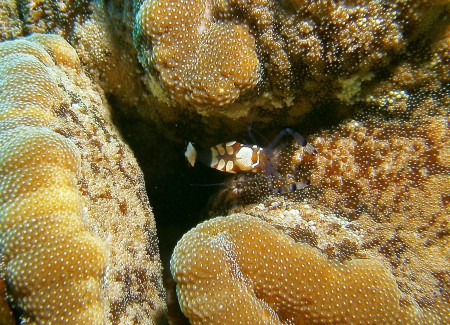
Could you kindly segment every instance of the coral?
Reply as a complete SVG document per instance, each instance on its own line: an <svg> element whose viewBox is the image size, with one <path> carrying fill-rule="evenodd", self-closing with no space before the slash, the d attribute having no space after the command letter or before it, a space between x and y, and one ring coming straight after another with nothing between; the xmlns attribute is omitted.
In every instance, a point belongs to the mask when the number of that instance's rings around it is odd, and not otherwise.
<svg viewBox="0 0 450 325"><path fill-rule="evenodd" d="M355 323L405 322L410 323L424 320L432 324L438 319L432 315L422 312L419 307L399 290L394 278L382 264L373 259L353 259L343 263L328 260L322 253L307 244L297 242L261 219L244 215L231 215L224 218L217 218L203 223L183 236L175 249L171 262L171 271L177 283L177 290L182 310L189 317L191 324L221 324L225 321L231 324L245 323L252 324Z"/></svg>
<svg viewBox="0 0 450 325"><path fill-rule="evenodd" d="M140 61L145 66L156 71L164 88L177 102L195 105L210 105L219 106L232 102L248 89L255 86L260 76L254 38L250 34L247 26L240 24L213 22L213 5L207 1L144 1L140 7L136 19L136 46L140 55ZM146 44L151 44L151 52L146 48Z"/></svg>
<svg viewBox="0 0 450 325"><path fill-rule="evenodd" d="M310 202L335 212L340 216L352 220L358 220L366 233L362 247L370 248L384 256L393 268L393 272L403 291L413 295L420 305L438 309L439 300L444 299L448 302L449 293L444 274L448 273L450 263L448 252L448 235L450 231L448 219L448 196L450 192L449 145L450 139L448 110L440 100L428 98L418 103L412 115L402 120L391 120L376 116L368 116L342 124L336 131L330 134L319 134L314 142L321 154L317 159L304 164L305 168L309 169L316 193L312 190L303 194Z"/></svg>
<svg viewBox="0 0 450 325"><path fill-rule="evenodd" d="M138 69L136 53L129 50L133 48L132 42L125 37L118 39L118 32L111 23L112 18L107 15L100 2L93 2L91 5L92 14L85 20L75 24L71 38L79 56L91 78L102 87L106 94L113 94L115 98L126 106L134 105L143 106L150 106L150 103L145 102L144 89L144 85L138 81L141 79L142 72ZM126 47L123 43L129 43Z"/></svg>
<svg viewBox="0 0 450 325"><path fill-rule="evenodd" d="M405 44L402 34L402 26L396 21L402 13L394 6L386 8L380 1L365 5L343 6L332 3L299 2L251 1L246 2L232 1L211 2L207 1L143 1L136 19L135 42L141 62L148 72L156 74L163 87L180 103L203 104L218 106L230 103L239 97L239 90L229 96L223 96L240 87L227 86L227 77L231 73L243 81L247 88L254 88L260 74L258 66L264 67L265 80L272 82L271 88L289 88L295 74L293 67L306 66L310 74L322 79L328 74L351 74L359 70L366 70L387 60L389 53L401 51ZM230 66L235 68L237 72L228 71ZM365 29L359 28L364 23ZM355 58L359 61L355 66Z"/></svg>
<svg viewBox="0 0 450 325"><path fill-rule="evenodd" d="M443 87L430 92L405 93L406 97L390 97L389 106L363 110L351 120L343 122L333 130L324 130L311 137L311 141L319 154L315 156L306 155L294 146L287 147L282 162L281 170L298 180L308 174L312 185L304 190L290 194L287 198L271 195L269 181L264 177L248 177L244 175L234 180L215 200L213 209L223 214L234 212L251 214L269 222L294 238L318 248L332 259L343 260L367 254L384 264L392 273L400 290L425 311L435 315L440 322L447 323L450 308L448 278L450 266L448 237L450 233L448 211L450 187L449 116L448 106L449 94ZM222 209L228 205L228 212Z"/></svg>
<svg viewBox="0 0 450 325"><path fill-rule="evenodd" d="M65 0L57 2L50 0L32 0L30 1L18 1L16 6L20 16L22 35L28 35L34 33L54 33L67 38L71 37L75 24L85 20L90 14L90 0Z"/></svg>
<svg viewBox="0 0 450 325"><path fill-rule="evenodd" d="M17 324L14 318L13 313L6 299L6 286L3 280L3 279L0 278L0 324L5 325L13 325Z"/></svg>
<svg viewBox="0 0 450 325"><path fill-rule="evenodd" d="M0 20L2 23L0 26L0 41L5 39L9 39L14 38L20 35L22 30L23 24L19 17L20 15L18 8L18 3L15 1L3 1L0 7Z"/></svg>
<svg viewBox="0 0 450 325"><path fill-rule="evenodd" d="M5 135L24 125L56 132L58 139L75 147L80 157L80 166L72 186L81 197L86 232L100 238L108 259L100 296L108 323L150 323L165 313L154 223L143 186L142 175L128 147L124 144L112 122L110 103L132 122L121 121L135 140L137 156L150 156L145 176L156 201L173 201L154 189L169 175L178 191L186 177L181 163L172 165L177 145L163 140L192 141L201 148L232 140L242 141L241 134L251 122L267 138L286 126L294 126L320 149L318 157L307 157L294 145L285 147L277 158L278 170L274 180L259 176L238 175L215 201L213 213L220 209L222 215L237 211L258 216L293 238L318 249L331 261L346 264L356 259L369 258L382 266L394 280L402 296L418 310L437 316L438 321L447 322L449 277L448 245L449 163L448 145L449 21L449 0L426 1L351 1L267 0L237 1L63 0L9 1L0 2L0 40L12 39L35 32L59 34L77 50L81 64L72 48L55 36L35 36L2 44L2 52L12 58L23 52L45 65L46 74L33 75L22 65L25 75L20 84L24 91L4 90L19 105L7 110L0 128ZM310 178L313 184L305 190L283 196L272 195L274 189ZM16 303L8 283L0 282L1 302ZM1 315L20 316L21 308L4 308ZM148 138L136 136L134 128L138 123ZM148 141L157 144L146 152Z"/></svg>
<svg viewBox="0 0 450 325"><path fill-rule="evenodd" d="M5 42L0 45L2 60L0 71L2 77L0 98L1 102L1 199L1 239L2 272L6 285L6 296L17 318L23 321L40 323L61 322L98 324L143 323L151 324L161 320L166 312L161 281L161 270L154 222L143 185L142 175L128 147L124 144L112 123L106 100L82 71L77 54L71 46L58 35L33 35L27 38L11 42Z"/></svg>
<svg viewBox="0 0 450 325"><path fill-rule="evenodd" d="M271 183L266 177L242 175L234 180L213 200L212 213L222 215L235 212L251 214L269 222L293 238L318 248L330 258L340 260L369 255L381 262L391 271L400 290L424 310L436 315L441 322L447 322L450 308L448 277L450 266L448 237L450 233L448 211L450 187L450 172L448 91L408 94L408 100L391 98L388 115L380 108L360 112L354 119L343 122L333 130L324 130L311 137L311 142L318 151L316 156L306 155L294 146L287 146L280 167L283 175L291 175L293 179L302 179L306 174L311 181L311 187L283 196L271 195Z"/></svg>
<svg viewBox="0 0 450 325"><path fill-rule="evenodd" d="M365 96L396 67L409 61L408 51L419 44L424 54L439 39L448 22L448 2L439 0L430 6L427 1L398 1L387 4L382 1L354 1L337 3L328 1L234 1L152 1L148 0L80 1L69 0L56 3L45 0L14 4L7 1L3 7L8 16L21 17L13 35L4 34L3 39L35 32L56 33L69 40L79 53L80 57L94 79L128 116L138 116L145 121L152 122L168 136L178 140L186 137L206 146L225 141L218 134L243 132L249 120L250 110L254 108L253 120L262 126L279 128L298 123L308 113L316 109L338 110L344 115L348 109L346 105L365 100ZM346 104L337 108L336 103Z"/></svg>
<svg viewBox="0 0 450 325"><path fill-rule="evenodd" d="M227 187L212 200L211 215L226 215L232 213L243 213L259 217L294 239L317 248L331 260L345 263L356 258L370 258L376 260L393 277L400 292L423 316L415 319L414 323L449 322L450 308L449 275L450 264L449 253L450 151L448 75L449 25L434 26L440 30L431 45L420 43L416 49L407 49L410 57L397 63L383 80L362 75L340 80L349 88L338 94L349 104L356 93L359 101L354 101L351 119L333 120L334 125L315 132L308 139L319 152L316 156L305 155L302 148L288 144L280 154L278 164L279 174L275 182L264 175L242 175L230 180ZM283 196L272 195L274 187L306 179L311 179L311 187ZM362 91L362 84L370 80L370 84ZM186 301L182 304L189 304L191 300L185 295ZM194 315L201 315L204 310L198 310ZM199 285L195 279L191 285Z"/></svg>
<svg viewBox="0 0 450 325"><path fill-rule="evenodd" d="M220 132L227 128L234 133L244 130L242 124L237 125L236 119L248 119L250 108L259 107L259 114L253 114L254 121L273 127L275 123L280 127L285 123L293 123L316 107L335 102L350 104L363 99L366 89L385 75L386 70L404 60L403 54L408 51L411 43L422 37L434 41L446 24L445 13L449 5L444 1L430 7L425 1L412 1L408 4L395 2L387 4L381 1L341 3L324 1L163 1L136 0L136 20L133 35L139 60L146 72L145 82L160 102L156 109L159 113L158 118L171 125L177 121L198 125L195 114L200 114L206 131L214 130ZM202 141L205 130L198 131L185 127ZM230 79L230 66L237 70ZM245 82L240 85L233 81L234 77ZM243 60L245 54L248 61Z"/></svg>
<svg viewBox="0 0 450 325"><path fill-rule="evenodd" d="M0 244L4 278L12 306L22 310L21 318L26 322L37 323L63 322L101 324L106 320L100 295L101 281L106 265L106 250L100 239L89 231L83 219L82 197L77 187L77 175L80 171L80 154L73 142L52 130L48 127L55 109L62 103L62 96L55 80L44 64L26 50L26 42L22 42L15 53L11 53L11 43L6 43L5 50L0 46L0 64L1 86L0 94L2 131L0 135L0 166L1 176L0 191L1 213ZM43 47L40 54L52 60ZM28 42L33 53L39 47ZM59 38L60 48L64 48L65 41Z"/></svg>

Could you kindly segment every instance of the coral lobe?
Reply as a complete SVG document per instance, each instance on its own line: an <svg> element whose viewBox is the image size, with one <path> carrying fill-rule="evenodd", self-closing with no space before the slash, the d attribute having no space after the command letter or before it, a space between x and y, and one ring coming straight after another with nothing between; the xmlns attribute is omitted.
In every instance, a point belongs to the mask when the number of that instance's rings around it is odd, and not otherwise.
<svg viewBox="0 0 450 325"><path fill-rule="evenodd" d="M98 237L89 232L83 219L83 206L81 196L77 188L77 175L80 171L80 154L73 142L56 133L48 127L55 109L62 99L54 79L46 77L51 73L43 63L27 53L25 49L32 49L32 53L40 53L40 57L49 58L46 50L28 41L23 41L18 44L18 51L10 51L13 43L4 43L0 46L1 58L1 86L0 90L2 129L0 136L1 149L0 154L0 196L1 212L0 245L2 256L2 271L11 299L11 305L22 310L20 317L24 322L52 324L64 322L102 324L105 320L101 298L101 280L106 264L106 255L104 245ZM64 46L65 41L59 38L58 42ZM49 314L49 308L55 312Z"/></svg>

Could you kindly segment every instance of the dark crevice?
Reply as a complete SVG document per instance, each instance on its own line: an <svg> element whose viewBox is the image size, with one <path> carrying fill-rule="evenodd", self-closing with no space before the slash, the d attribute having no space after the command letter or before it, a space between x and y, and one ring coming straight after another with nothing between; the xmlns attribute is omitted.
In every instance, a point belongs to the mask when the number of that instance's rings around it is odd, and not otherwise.
<svg viewBox="0 0 450 325"><path fill-rule="evenodd" d="M163 266L163 279L167 290L173 290L174 284L170 274L170 258L176 244L182 235L202 221L203 209L207 204L209 197L217 190L217 186L195 186L190 184L208 184L224 182L224 175L217 171L201 166L194 168L189 167L184 155L185 145L171 142L160 134L156 133L157 128L133 118L129 118L114 109L114 123L119 129L124 139L130 146L144 174L146 189L156 222L160 253ZM189 324L179 310L170 311L177 319L174 324ZM169 303L176 304L173 300L176 294L168 291ZM109 100L114 106L114 101ZM173 310L173 305L168 307Z"/></svg>

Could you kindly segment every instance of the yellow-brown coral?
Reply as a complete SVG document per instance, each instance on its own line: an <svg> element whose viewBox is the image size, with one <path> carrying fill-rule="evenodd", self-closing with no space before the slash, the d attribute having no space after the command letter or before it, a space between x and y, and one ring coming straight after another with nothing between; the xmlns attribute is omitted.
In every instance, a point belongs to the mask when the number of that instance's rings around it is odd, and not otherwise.
<svg viewBox="0 0 450 325"><path fill-rule="evenodd" d="M23 245L36 246L34 254L55 250L38 264L5 264L6 296L12 304L15 317L25 320L35 318L26 301L19 300L21 284L11 282L8 266L23 274L32 273L49 291L57 292L66 278L51 276L53 264L63 263L68 257L74 270L66 273L67 280L88 277L90 269L97 268L96 282L70 286L75 293L60 294L64 299L60 309L56 307L42 311L41 317L60 323L70 315L74 319L70 323L79 323L75 317L93 318L83 323L120 324L140 323L151 324L162 321L165 313L164 294L161 281L161 270L153 217L144 188L142 175L132 154L112 124L108 105L102 94L82 71L77 55L73 48L59 36L35 34L24 39L2 43L0 47L8 61L4 60L0 70L3 74L0 130L10 145L3 144L2 149L14 148L12 159L30 161L38 171L20 169L18 163L5 162L2 168L2 191L2 209L18 204L17 211L28 209L37 216L50 208L67 209L72 214L49 215L56 221L48 222L34 231L34 224L26 219L14 219L22 231L49 239L45 243L23 241ZM78 251L83 246L70 237L77 235L75 228L84 227L84 238L93 238L101 250L90 248L83 253ZM30 285L29 300L36 305L43 305L49 300ZM14 240L2 253L9 254L19 247ZM88 306L93 294L95 292L95 305ZM30 219L36 223L44 217ZM73 304L75 299L77 305L69 307L63 304ZM17 173L8 171L15 166ZM86 311L81 310L77 304L85 307ZM59 170L58 165L69 166ZM8 262L9 257L5 255L4 260ZM18 147L17 142L25 144ZM13 200L16 195L20 200Z"/></svg>
<svg viewBox="0 0 450 325"><path fill-rule="evenodd" d="M177 283L177 290L183 312L187 315L193 324L286 324L321 323L388 323L425 321L431 324L437 320L433 315L423 314L417 304L406 297L399 289L392 274L380 263L371 259L354 259L344 263L329 260L318 250L304 243L297 242L261 219L244 215L231 215L224 218L219 217L204 223L187 233L177 245L171 263L172 274Z"/></svg>
<svg viewBox="0 0 450 325"><path fill-rule="evenodd" d="M399 116L388 118L378 111L362 113L353 120L345 122L332 132L322 132L311 139L318 152L318 156L303 155L301 151L288 150L291 159L290 166L296 166L298 177L309 175L312 183L310 187L289 195L290 200L270 195L267 179L254 177L247 181L244 176L233 183L220 199L237 205L230 211L247 213L261 218L282 229L291 236L319 248L332 258L345 259L357 255L369 255L381 262L386 268L391 270L400 290L425 311L436 316L443 323L447 323L450 308L449 273L450 264L449 225L450 162L449 145L450 138L448 109L445 105L449 95L443 92L431 95L414 94L414 100L402 104L400 100L394 101L389 108ZM346 223L361 235L356 237L340 234ZM223 203L219 200L216 209L223 208ZM252 199L255 204L245 205ZM430 320L425 317L423 322Z"/></svg>
<svg viewBox="0 0 450 325"><path fill-rule="evenodd" d="M426 52L445 26L447 20L448 2L438 1L431 7L427 1L400 1L387 4L380 1L341 3L326 1L208 1L204 0L186 1L114 0L106 3L87 0L69 1L55 5L49 0L41 0L8 9L15 14L20 11L23 27L22 34L33 32L56 32L69 40L81 55L83 63L102 88L118 102L121 109L131 115L138 114L143 120L154 121L167 134L190 138L195 141L204 141L204 133L217 138L208 145L224 140L217 137L218 132L238 133L244 131L251 108L255 108L253 118L255 122L268 127L283 127L294 124L314 109L333 110L337 101L349 104L362 100L370 88L409 56L404 55L418 39L421 52Z"/></svg>
<svg viewBox="0 0 450 325"><path fill-rule="evenodd" d="M392 272L399 289L424 311L426 316L418 323L437 321L447 323L450 309L449 273L450 263L449 246L450 223L448 210L450 189L449 130L448 93L444 91L423 92L414 93L404 92L404 97L390 99L388 116L381 109L361 112L352 120L341 123L335 130L321 132L311 139L318 152L316 156L303 155L302 151L288 150L291 160L287 166L296 166L297 176L310 175L312 186L289 196L291 200L269 195L267 180L263 178L241 183L234 182L225 201L241 199L232 211L242 212L257 216L282 229L291 236L319 248L332 258L347 259L353 256L368 255L376 259ZM340 234L346 222L360 233L359 238ZM245 205L247 199L257 200L261 204Z"/></svg>
<svg viewBox="0 0 450 325"><path fill-rule="evenodd" d="M214 22L212 4L208 1L144 1L139 10L136 20L138 36L137 47L142 49L141 62L144 66L158 73L158 78L177 102L195 105L223 105L234 101L245 91L255 86L259 77L259 62L256 55L255 40L250 34L247 26L241 24ZM147 42L151 44L151 50L145 47Z"/></svg>
<svg viewBox="0 0 450 325"><path fill-rule="evenodd" d="M151 64L153 44L141 31L140 21L134 21L138 11L149 5L147 1L114 0L110 1L70 0L64 1L40 0L36 1L3 1L0 5L0 39L11 38L34 31L57 32L83 51L83 63L98 84L111 95L111 102L128 113L155 120L160 128L164 123L180 138L201 141L224 141L225 134L234 140L236 132L248 126L248 110L253 107L255 127L267 126L276 132L282 127L299 123L302 116L313 109L344 112L354 109L364 112L368 106L387 114L370 120L357 118L350 122L339 120L342 116L329 115L336 119L325 124L314 122L315 143L323 153L307 163L297 176L312 175L314 185L301 193L314 212L308 213L293 202L272 197L262 203L259 216L273 223L275 218L266 212L266 207L279 206L280 215L291 215L294 228L285 231L321 249L330 257L340 257L341 250L332 251L335 243L345 251L349 246L341 241L336 243L336 223L309 225L322 213L350 223L365 233L349 251L356 256L367 250L392 272L402 293L411 296L421 308L433 310L442 301L448 300L448 205L448 152L435 143L448 142L444 131L448 115L432 116L434 111L447 109L449 100L439 102L432 98L448 85L448 16L448 0L426 1L349 1L345 2L292 0L274 1L191 1L189 7L211 2L211 23L223 26L246 26L246 32L253 38L260 70L257 87L243 91L233 103L186 109L198 103L175 99ZM74 141L81 150L81 174L79 185L89 217L88 224L107 243L110 256L106 279L108 319L147 322L140 317L160 310L161 300L154 302L148 293L154 289L149 278L158 279L157 272L148 272L149 266L158 268L153 222L143 190L141 176L125 146L121 145L117 133L112 132L104 98L92 88L77 84L81 89L73 89L58 79L59 89L69 89L53 129ZM268 194L269 188L255 179L254 185L245 182L243 187L259 199ZM398 123L409 116L413 105L433 107L411 123ZM358 151L346 146L363 146L367 152L360 158L371 163L373 153L375 174L367 173L367 165L359 160ZM157 103L141 84L141 76L155 93L175 106L169 110L164 102ZM147 75L135 63L136 50ZM183 169L169 164L166 168L177 173ZM154 151L150 151L154 166L163 165L156 161ZM132 45L131 32L134 28L136 49ZM441 315L449 315L448 306L441 309ZM165 142L162 151L165 160L168 156ZM286 206L292 206L292 213L285 213ZM23 120L34 122L34 118L19 117ZM326 234L315 242L316 234ZM111 214L110 218L103 217L105 211ZM422 90L425 100L417 96ZM120 101L133 104L121 106ZM295 161L286 168L296 167ZM132 180L123 183L121 177ZM300 129L305 136L311 133ZM175 6L181 2L170 1ZM358 190L364 186L363 195Z"/></svg>
<svg viewBox="0 0 450 325"><path fill-rule="evenodd" d="M309 139L319 152L316 156L303 155L303 151L286 146L280 170L285 182L288 174L297 180L307 177L311 179L311 186L287 197L276 197L269 192L271 184L267 178L242 176L219 196L215 208L220 209L224 207L220 200L237 205L229 211L251 214L269 222L294 238L318 248L330 258L342 260L369 256L383 265L393 276L398 288L424 315L414 323L449 323L450 307L449 273L450 265L449 242L450 152L448 72L448 25L423 55L401 62L384 81L375 83L365 99L366 104L353 105L355 112L351 119L341 121L331 128L324 127ZM257 203L247 205L249 199Z"/></svg>
<svg viewBox="0 0 450 325"><path fill-rule="evenodd" d="M0 45L0 114L1 118L0 149L0 245L3 268L2 273L6 283L11 305L21 311L20 320L29 323L43 323L104 324L106 315L101 297L101 281L106 265L105 247L98 237L92 234L86 225L81 194L77 187L77 177L80 172L80 153L72 141L50 129L49 125L62 99L57 83L44 63L52 65L53 60L44 47L35 42L23 41L18 43L15 51L11 51L14 44L6 42ZM60 37L58 48L71 48Z"/></svg>
<svg viewBox="0 0 450 325"><path fill-rule="evenodd" d="M133 39L138 58L144 69L143 81L157 100L143 104L138 113L145 119L150 119L165 127L165 132L180 137L187 137L206 146L228 139L219 138L218 134L243 132L253 108L253 121L262 127L279 128L299 123L312 109L348 113L346 105L363 100L367 90L408 57L403 55L410 50L410 45L423 35L427 41L420 44L424 52L437 38L446 24L448 5L445 1L430 7L426 1L395 2L387 4L379 1L346 3L325 1L205 1L154 1L134 0L132 9L122 1L113 2L109 12L115 18L121 10L132 11L123 16L126 28L133 26ZM235 68L241 79L253 76L240 86L230 80L226 71ZM227 44L237 42L235 36L244 36L253 40L242 42L238 50ZM245 51L250 64L242 63ZM130 15L137 17L134 22L128 21ZM243 32L230 33L237 28ZM205 138L212 141L205 144Z"/></svg>

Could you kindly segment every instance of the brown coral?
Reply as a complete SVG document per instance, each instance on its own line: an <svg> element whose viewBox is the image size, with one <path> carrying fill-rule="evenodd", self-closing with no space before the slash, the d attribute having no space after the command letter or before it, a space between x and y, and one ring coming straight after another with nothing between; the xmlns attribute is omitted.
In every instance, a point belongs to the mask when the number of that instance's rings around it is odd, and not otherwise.
<svg viewBox="0 0 450 325"><path fill-rule="evenodd" d="M352 120L344 122L333 131L325 130L311 139L318 152L317 156L304 155L300 150L286 150L292 160L286 160L284 170L293 167L297 177L309 175L312 186L289 196L297 202L270 195L266 178L253 178L248 181L243 177L234 182L221 198L236 204L232 211L248 213L269 221L293 237L319 248L330 257L340 259L369 254L391 269L400 290L426 311L437 316L440 321L447 322L450 308L449 300L448 271L450 266L448 237L450 233L448 207L450 188L449 133L448 95L446 91L406 94L408 98L392 98L389 107L390 115L386 115L378 109L361 113ZM351 236L342 229L344 222L356 228L360 236ZM259 204L245 205L248 200L256 200ZM324 216L334 215L334 221Z"/></svg>
<svg viewBox="0 0 450 325"><path fill-rule="evenodd" d="M106 320L101 296L101 281L106 265L106 250L100 239L89 231L83 218L82 196L77 187L77 175L80 171L80 154L73 142L48 128L51 116L62 101L62 94L48 68L34 56L29 54L26 48L32 49L31 53L38 51L49 62L54 62L42 46L23 41L12 54L10 42L0 45L0 63L1 83L0 94L2 131L0 135L0 169L1 173L0 190L1 218L0 243L4 277L13 306L22 310L21 318L25 321L35 323L63 322L101 324ZM64 48L65 42L59 38L59 49Z"/></svg>
<svg viewBox="0 0 450 325"><path fill-rule="evenodd" d="M173 94L176 100L181 103L219 105L227 104L237 99L240 94L225 84L231 66L235 69L234 75L244 82L245 89L254 87L258 78L258 62L264 67L264 82L274 97L281 90L284 97L295 95L290 88L293 80L306 77L303 72L296 72L302 65L308 68L309 89L312 82L322 81L330 75L342 75L365 71L385 60L389 53L398 52L405 47L401 26L397 21L401 13L395 6L387 7L378 2L348 6L331 3L295 2L286 1L280 4L273 1L217 1L143 1L136 22L136 33L138 37L135 43L140 55L141 62L150 74L156 72L163 87ZM250 33L256 37L256 43Z"/></svg>
<svg viewBox="0 0 450 325"><path fill-rule="evenodd" d="M257 178L242 182L234 197L251 192L254 199L263 200L259 216L275 224L294 237L322 250L331 258L352 258L368 251L392 272L402 293L410 296L424 309L437 310L440 301L448 300L448 250L448 178L448 152L435 144L447 139L444 131L449 98L439 98L449 81L448 1L393 1L348 1L344 2L296 0L271 1L191 1L188 6L210 6L210 24L216 26L242 26L255 48L259 77L257 84L241 90L238 96L197 108L198 102L183 99L191 90L183 89L179 98L174 97L151 61L154 42L142 33L142 20L134 21L138 11L152 6L147 0L73 1L3 1L0 5L0 39L11 38L34 31L57 32L75 45L90 73L118 107L131 115L156 121L159 128L165 123L170 131L185 139L217 143L248 126L248 111L255 107L253 117L257 128L264 124L276 132L282 127L299 123L304 114L314 109L333 110L348 114L349 103L363 114L349 122L337 121L342 116L333 113L335 128L316 133L316 144L330 161L323 162L320 156L306 163L301 160L297 180L312 174L315 183L299 197L309 201L312 212L294 202L274 198L264 199L271 192L266 180ZM79 185L91 216L89 223L91 231L97 231L107 243L112 256L107 283L111 319L127 321L161 311L160 297L154 301L150 292L158 292L158 275L158 264L154 244L154 227L139 173L129 152L112 128L104 98L85 78L76 73L58 75L58 86L62 91L63 101L55 120L51 112L29 109L52 123L53 129L74 141L81 150L81 175ZM292 206L292 223L287 225L265 211L273 204L285 215L284 207ZM355 241L338 227L346 216L351 226L368 233ZM144 83L163 101L158 102L145 90L140 78L144 73L136 64L131 30L145 72ZM28 49L54 72L54 58L40 57L42 51ZM294 174L298 160L286 161L282 176ZM22 111L14 110L16 123L35 123L35 118L20 117ZM375 176L368 173L369 168L362 160L373 161ZM346 145L365 147L361 158L351 156L361 152ZM374 106L375 119L364 113L368 106ZM181 2L170 1L171 9L154 0L170 12ZM319 219L322 214L337 217L332 221ZM162 60L161 71L174 63ZM167 159L167 146L164 142L161 157ZM113 212L110 219L102 217L105 210ZM154 166L162 165L153 158L155 151L150 150ZM414 109L422 105L429 110L420 112ZM170 165L171 170L181 171L182 167ZM444 303L441 315L449 314ZM315 122L312 127L329 128ZM370 141L355 138L356 133ZM366 185L363 196L357 192ZM74 85L63 78L77 80Z"/></svg>
<svg viewBox="0 0 450 325"><path fill-rule="evenodd" d="M420 35L425 35L432 43L445 27L447 3L443 2L429 7L425 1L413 1L407 5L396 3L387 4L382 1L341 3L326 1L203 1L135 1L138 12L133 36L139 59L146 72L145 82L160 102L153 117L170 123L187 119L197 126L195 113L201 114L207 132L211 129L219 130L224 125L233 132L242 131L243 125L236 126L236 119L248 118L250 108L257 106L261 108L260 114L253 114L254 121L273 126L275 122L281 127L285 123L298 123L298 118L328 102L340 102L350 104L363 99L366 89L404 59L403 55ZM246 79L244 92L236 83L225 81L229 67L234 67L242 80ZM232 46L236 41L236 35L253 40L243 42L236 54ZM243 64L242 58L245 53L251 64ZM222 124L215 122L219 117ZM180 5L186 10L180 12ZM189 132L196 132L187 126Z"/></svg>
<svg viewBox="0 0 450 325"><path fill-rule="evenodd" d="M431 323L437 321L431 314L424 315L415 303L403 295L389 271L379 262L369 259L354 259L344 263L330 261L321 253L307 244L297 242L258 218L241 215L231 215L225 218L219 218L203 223L186 234L175 249L171 264L172 273L177 283L181 308L193 324L244 324L291 324L318 323L379 323L416 322L422 320Z"/></svg>
<svg viewBox="0 0 450 325"><path fill-rule="evenodd" d="M342 121L334 127L317 132L310 140L320 153L315 157L304 155L300 148L286 147L279 167L282 183L291 178L298 180L310 177L312 185L307 189L290 194L287 198L270 195L273 182L264 177L249 177L243 174L216 198L215 207L221 215L232 212L248 213L269 222L294 238L318 248L330 258L341 260L370 255L392 272L399 289L424 311L426 316L420 322L433 321L432 314L441 322L447 323L450 308L449 277L449 197L450 189L449 132L448 51L448 25L428 50L419 49L420 54L397 65L388 78L375 84L364 100L370 105L353 105L356 111L351 120ZM234 206L227 211L222 210L226 206ZM257 203L247 205L249 201Z"/></svg>
<svg viewBox="0 0 450 325"><path fill-rule="evenodd" d="M408 51L418 44L425 54L441 34L448 20L448 2L439 1L430 6L427 1L392 2L387 4L381 1L351 1L346 3L325 1L205 1L131 1L117 0L105 2L67 0L59 4L44 0L9 9L16 14L19 10L22 15L22 34L33 32L55 32L65 37L77 48L85 65L107 93L111 94L121 109L131 115L138 114L142 119L156 121L156 125L172 136L185 137L201 142L205 133L216 138L210 145L219 141L217 134L242 132L248 122L250 109L255 107L254 121L268 127L281 127L296 123L314 109L333 109L335 101L350 104L365 99L366 91L406 60ZM174 123L178 123L178 129L173 128ZM143 68L137 65L138 58Z"/></svg>
<svg viewBox="0 0 450 325"><path fill-rule="evenodd" d="M311 178L318 190L315 194L311 192L304 194L308 199L351 220L359 220L366 232L363 247L376 250L386 258L394 268L394 273L403 290L413 295L420 305L439 310L440 300L445 300L448 307L449 287L441 278L441 272L447 273L450 263L448 256L448 244L449 224L446 198L450 192L449 146L448 113L443 108L440 113L414 117L403 121L384 121L379 118L370 118L364 121L352 121L344 124L334 134L317 136L315 143L322 155L306 166L311 168ZM448 310L442 309L443 315L448 314ZM426 108L430 103L420 103ZM420 114L421 109L417 109L415 113ZM433 107L439 111L440 107Z"/></svg>
<svg viewBox="0 0 450 325"><path fill-rule="evenodd" d="M136 46L141 49L140 60L144 66L156 71L165 90L169 92L177 102L195 105L210 105L219 106L232 102L248 89L255 86L259 78L259 63L257 58L254 38L250 35L247 25L217 22L213 20L213 7L209 1L144 1L140 8L136 20L138 39ZM147 43L151 43L151 49L146 48Z"/></svg>
<svg viewBox="0 0 450 325"><path fill-rule="evenodd" d="M120 138L111 121L105 99L92 85L89 79L83 73L75 50L60 37L52 35L34 35L25 39L2 43L0 47L4 56L0 70L2 74L1 110L2 164L1 208L3 216L1 245L8 296L18 318L35 322L108 323L156 323L164 317L165 306L161 283L161 270L153 219L143 187L142 175L130 151ZM66 292L52 297L59 289ZM51 309L41 307L55 304ZM38 290L41 284L46 290ZM24 292L24 281L28 288ZM64 271L60 277L58 271Z"/></svg>

